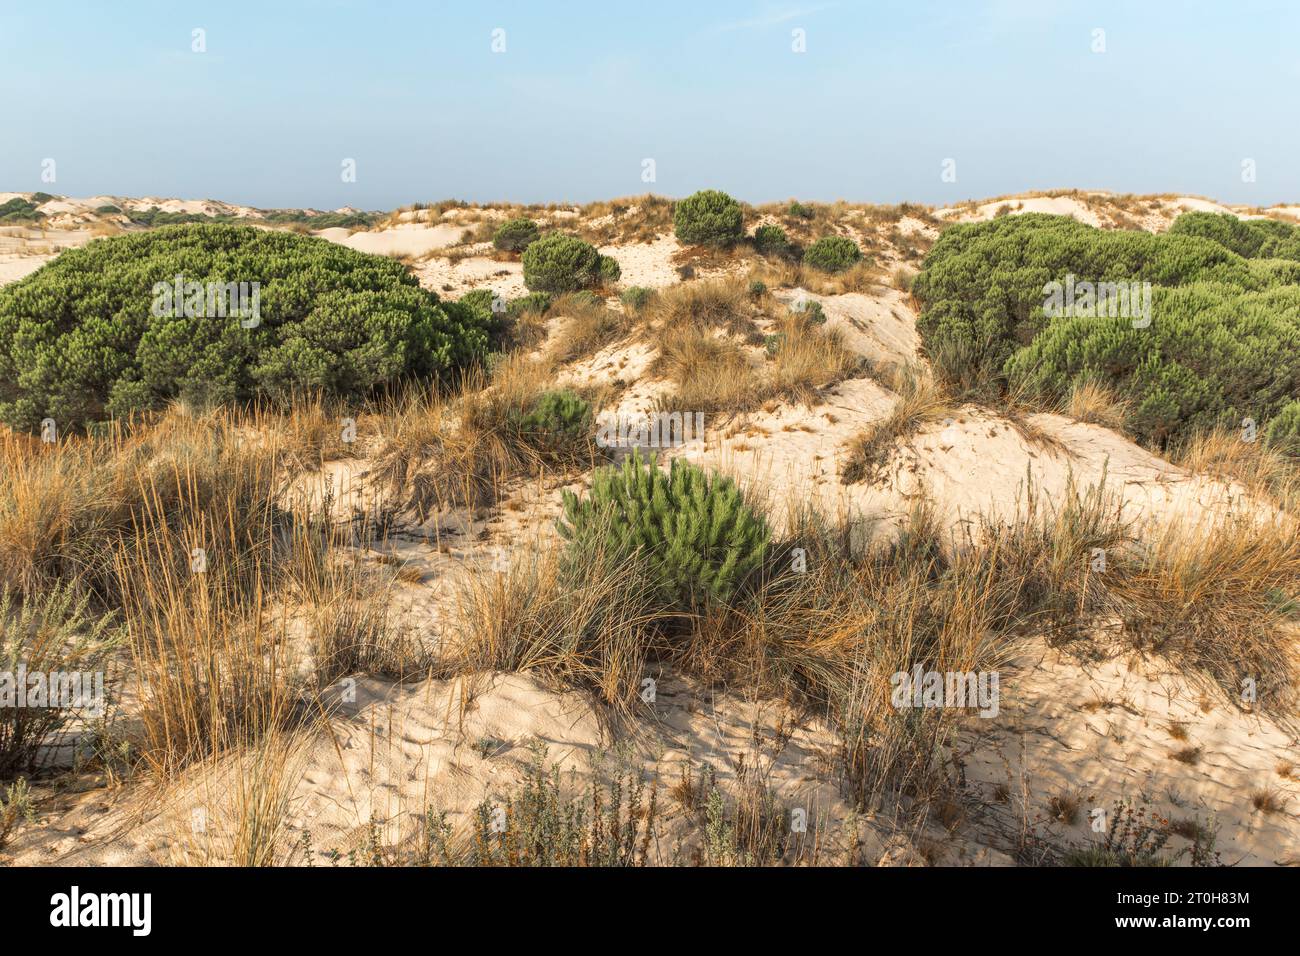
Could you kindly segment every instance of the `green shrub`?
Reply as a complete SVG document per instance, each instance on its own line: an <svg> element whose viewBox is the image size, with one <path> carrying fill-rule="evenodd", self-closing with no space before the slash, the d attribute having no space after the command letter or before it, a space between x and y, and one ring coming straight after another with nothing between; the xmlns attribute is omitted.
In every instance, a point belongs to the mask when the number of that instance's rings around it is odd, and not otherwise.
<svg viewBox="0 0 1300 956"><path fill-rule="evenodd" d="M1168 234L1194 236L1210 239L1247 259L1280 259L1293 261L1300 260L1300 227L1269 219L1244 220L1230 213L1187 212L1176 218Z"/></svg>
<svg viewBox="0 0 1300 956"><path fill-rule="evenodd" d="M158 407L177 398L198 403L284 399L301 390L355 398L407 377L440 374L485 355L490 331L464 309L452 314L399 263L315 238L245 226L203 225L175 227L98 240L63 254L28 277L0 290L0 419L19 429L34 429L47 415L62 425L79 425ZM227 296L207 294L240 282L257 304L258 320L226 314ZM177 275L186 283L179 309L170 301Z"/></svg>
<svg viewBox="0 0 1300 956"><path fill-rule="evenodd" d="M1300 398L1284 405L1270 421L1266 430L1265 437L1266 444L1272 449L1291 457L1300 458Z"/></svg>
<svg viewBox="0 0 1300 956"><path fill-rule="evenodd" d="M496 231L493 238L493 244L495 248L505 251L518 252L522 251L539 238L539 230L537 225L533 220L521 217L504 222Z"/></svg>
<svg viewBox="0 0 1300 956"><path fill-rule="evenodd" d="M509 301L507 309L507 315L512 318L516 318L526 312L530 312L540 315L545 315L552 303L552 296L545 292L533 292Z"/></svg>
<svg viewBox="0 0 1300 956"><path fill-rule="evenodd" d="M656 457L644 462L638 450L621 464L596 470L590 494L584 500L565 490L564 513L558 528L570 547L585 552L600 549L614 562L636 553L646 557L658 578L665 599L680 607L695 607L709 600L727 602L763 562L771 535L765 521L746 504L737 486L729 478L709 473L681 459L673 459L668 474L658 468Z"/></svg>
<svg viewBox="0 0 1300 956"><path fill-rule="evenodd" d="M633 286L625 290L620 297L623 304L629 309L636 311L643 309L651 300L655 294L654 290L645 287Z"/></svg>
<svg viewBox="0 0 1300 956"><path fill-rule="evenodd" d="M490 321L497 313L505 311L505 304L496 294L493 290L485 288L470 291L457 300L460 304L469 308L483 321Z"/></svg>
<svg viewBox="0 0 1300 956"><path fill-rule="evenodd" d="M599 259L599 272L601 283L605 285L613 285L618 282L621 276L621 267L615 258L609 256L601 255Z"/></svg>
<svg viewBox="0 0 1300 956"><path fill-rule="evenodd" d="M465 324L472 324L480 326L488 331L493 347L499 347L505 332L505 325L508 318L508 305L492 289L474 289L454 302L443 301L442 305L444 310L455 320Z"/></svg>
<svg viewBox="0 0 1300 956"><path fill-rule="evenodd" d="M676 236L681 243L688 245L729 245L743 238L743 214L740 204L725 193L714 190L701 190L677 203L674 210L674 227Z"/></svg>
<svg viewBox="0 0 1300 956"><path fill-rule="evenodd" d="M793 199L787 209L788 214L798 218L811 219L815 217L816 213L814 208L803 204Z"/></svg>
<svg viewBox="0 0 1300 956"><path fill-rule="evenodd" d="M43 214L38 211L37 204L27 201L18 196L0 204L0 223L33 222L43 218Z"/></svg>
<svg viewBox="0 0 1300 956"><path fill-rule="evenodd" d="M95 213L105 215L112 214L120 214L122 210L115 205L107 204L96 208Z"/></svg>
<svg viewBox="0 0 1300 956"><path fill-rule="evenodd" d="M1245 416L1267 423L1300 389L1300 286L1244 293L1231 287L1212 283L1194 283L1178 287L1155 287L1152 299L1152 324L1138 329L1126 317L1060 318L1009 359L1005 367L1013 388L1054 400L1069 393L1075 385L1091 380L1100 381L1132 406L1124 424L1131 434L1143 441L1163 445L1171 438L1215 426L1235 428Z"/></svg>
<svg viewBox="0 0 1300 956"><path fill-rule="evenodd" d="M766 284L760 280L752 280L749 284L748 291L751 296L757 298L761 297L766 294L768 290Z"/></svg>
<svg viewBox="0 0 1300 956"><path fill-rule="evenodd" d="M601 281L602 257L592 245L578 238L558 233L549 233L528 246L522 257L525 286L531 291L557 292L571 292L595 286Z"/></svg>
<svg viewBox="0 0 1300 956"><path fill-rule="evenodd" d="M788 239L784 230L779 226L769 224L758 227L755 232L754 237L755 248L763 252L780 252L788 247Z"/></svg>
<svg viewBox="0 0 1300 956"><path fill-rule="evenodd" d="M591 405L572 390L545 391L525 414L514 416L513 424L519 433L532 444L544 447L552 447L579 441L594 430Z"/></svg>
<svg viewBox="0 0 1300 956"><path fill-rule="evenodd" d="M816 240L806 251L803 260L805 264L824 272L834 273L846 270L854 265L862 259L862 252L854 241L845 237L829 235Z"/></svg>
<svg viewBox="0 0 1300 956"><path fill-rule="evenodd" d="M1161 235L1132 231L1102 231L1065 217L1028 214L978 224L952 226L939 237L912 289L924 307L918 323L923 345L940 377L960 390L1012 390L1055 402L1086 381L1102 383L1130 406L1125 429L1143 441L1161 445L1201 428L1236 425L1246 416L1266 424L1300 393L1300 286L1293 284L1297 271L1281 261L1244 259L1216 239L1186 233ZM1150 325L1136 308L1123 315L1099 309L1095 316L1047 313L1048 284L1071 277L1096 283L1150 283Z"/></svg>
<svg viewBox="0 0 1300 956"><path fill-rule="evenodd" d="M1225 282L1245 289L1264 286L1242 259L1215 242L1192 236L1159 236L1143 232L1098 230L1068 217L1029 213L976 224L959 224L946 229L936 242L912 288L924 307L917 328L940 377L962 389L995 386L1004 381L1003 366L1017 349L1029 343L1047 324L1044 287L1050 282L1064 282L1069 274L1092 281L1139 282L1173 285L1201 279Z"/></svg>

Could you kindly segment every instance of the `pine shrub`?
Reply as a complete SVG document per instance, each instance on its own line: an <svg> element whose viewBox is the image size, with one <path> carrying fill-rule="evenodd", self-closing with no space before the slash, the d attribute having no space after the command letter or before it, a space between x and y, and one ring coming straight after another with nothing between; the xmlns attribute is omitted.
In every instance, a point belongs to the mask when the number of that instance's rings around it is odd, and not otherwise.
<svg viewBox="0 0 1300 956"><path fill-rule="evenodd" d="M530 443L542 447L552 447L571 443L592 432L593 415L590 404L570 389L545 391L525 414L514 416L515 429Z"/></svg>
<svg viewBox="0 0 1300 956"><path fill-rule="evenodd" d="M754 235L754 245L761 252L780 252L788 247L788 239L784 229L779 226L768 224L757 228Z"/></svg>
<svg viewBox="0 0 1300 956"><path fill-rule="evenodd" d="M685 245L716 245L721 246L733 244L743 237L743 214L740 204L727 194L716 190L701 190L677 203L674 210L674 229L678 240Z"/></svg>
<svg viewBox="0 0 1300 956"><path fill-rule="evenodd" d="M487 352L490 330L468 310L449 310L400 263L316 238L246 226L209 224L171 227L99 240L66 252L31 275L0 290L0 419L18 429L35 429L46 416L67 427L158 408L177 398L201 405L269 399L284 400L302 391L355 399L409 377L441 374L474 361ZM227 314L230 295L212 293L243 283L250 294L257 283L258 321ZM185 282L181 303L170 302L177 275Z"/></svg>
<svg viewBox="0 0 1300 956"><path fill-rule="evenodd" d="M1300 398L1289 402L1271 419L1266 431L1266 442L1270 448L1294 458L1300 459Z"/></svg>
<svg viewBox="0 0 1300 956"><path fill-rule="evenodd" d="M667 474L659 468L654 456L647 463L637 451L620 465L597 469L589 496L581 500L568 490L564 494L564 515L558 527L571 548L586 552L601 548L612 561L633 554L641 554L651 563L666 601L681 607L696 607L708 601L728 602L762 564L771 535L764 519L749 508L735 483L724 476L709 473L681 459L674 459Z"/></svg>
<svg viewBox="0 0 1300 956"><path fill-rule="evenodd" d="M528 246L522 257L525 286L532 292L573 292L598 285L602 280L602 257L592 245L578 238L560 233L549 233Z"/></svg>
<svg viewBox="0 0 1300 956"><path fill-rule="evenodd" d="M862 258L861 250L853 240L843 236L827 235L817 240L805 251L803 260L806 265L824 272L833 273L844 271L859 262Z"/></svg>
<svg viewBox="0 0 1300 956"><path fill-rule="evenodd" d="M522 217L504 222L496 231L493 237L493 246L499 250L513 252L521 252L539 238L539 230L537 225L533 220Z"/></svg>

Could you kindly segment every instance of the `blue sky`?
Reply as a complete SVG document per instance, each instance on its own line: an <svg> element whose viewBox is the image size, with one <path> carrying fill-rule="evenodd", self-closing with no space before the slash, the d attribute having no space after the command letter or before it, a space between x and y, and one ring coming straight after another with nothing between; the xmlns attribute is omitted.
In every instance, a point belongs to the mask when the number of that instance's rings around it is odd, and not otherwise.
<svg viewBox="0 0 1300 956"><path fill-rule="evenodd" d="M256 205L381 208L451 197L480 201L585 201L652 191L673 197L716 186L752 202L786 199L943 202L1034 189L1073 187L1139 192L1190 192L1241 203L1300 202L1300 4L1291 0L1076 2L1069 0L872 0L865 2L698 0L687 2L283 0L196 2L0 0L0 95L7 115L0 138L0 190L216 198ZM41 183L41 161L56 160L57 182ZM205 29L207 53L191 52L193 29ZM356 182L341 181L343 159L356 159ZM955 159L957 182L941 181L942 162ZM492 30L505 30L505 53L492 53ZM645 158L655 159L656 182L641 181ZM806 31L806 53L792 52L795 29ZM1241 181L1244 159L1255 161L1256 182ZM1092 52L1095 29L1105 30L1105 53Z"/></svg>

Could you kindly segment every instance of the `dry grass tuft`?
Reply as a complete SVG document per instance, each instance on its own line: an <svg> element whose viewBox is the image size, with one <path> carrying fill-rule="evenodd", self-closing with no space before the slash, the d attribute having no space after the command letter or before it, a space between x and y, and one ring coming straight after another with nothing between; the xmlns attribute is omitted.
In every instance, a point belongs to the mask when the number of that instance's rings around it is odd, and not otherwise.
<svg viewBox="0 0 1300 956"><path fill-rule="evenodd" d="M1215 476L1225 479L1238 481L1253 493L1269 500L1293 514L1300 514L1300 466L1292 459L1271 449L1263 441L1245 442L1238 430L1220 429L1197 433L1170 455L1174 463L1194 474Z"/></svg>
<svg viewBox="0 0 1300 956"><path fill-rule="evenodd" d="M1114 393L1102 384L1094 382L1084 382L1073 387L1062 403L1060 413L1077 421L1087 423L1096 424L1121 432L1129 411L1129 404L1116 397Z"/></svg>
<svg viewBox="0 0 1300 956"><path fill-rule="evenodd" d="M887 463L890 454L899 441L911 435L926 422L940 419L952 409L947 394L932 376L922 366L910 365L893 366L885 370L883 377L885 384L899 396L887 418L875 423L849 443L847 457L841 471L841 480L848 484L874 479Z"/></svg>

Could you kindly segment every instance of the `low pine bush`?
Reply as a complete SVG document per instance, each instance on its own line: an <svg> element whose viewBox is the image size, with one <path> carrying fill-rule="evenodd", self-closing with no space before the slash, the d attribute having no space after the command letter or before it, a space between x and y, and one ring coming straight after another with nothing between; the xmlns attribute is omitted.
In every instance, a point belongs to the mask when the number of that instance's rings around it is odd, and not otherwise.
<svg viewBox="0 0 1300 956"><path fill-rule="evenodd" d="M549 292L553 293L572 292L593 287L600 284L609 267L594 246L578 238L560 233L550 233L530 244L524 251L522 259L525 285L532 292Z"/></svg>
<svg viewBox="0 0 1300 956"><path fill-rule="evenodd" d="M654 296L654 290L645 287L633 286L627 289L621 294L620 298L624 306L633 311L644 309Z"/></svg>
<svg viewBox="0 0 1300 956"><path fill-rule="evenodd" d="M754 235L754 245L761 252L780 252L788 247L788 239L784 229L779 226L769 224L758 227Z"/></svg>
<svg viewBox="0 0 1300 956"><path fill-rule="evenodd" d="M807 265L824 272L832 273L841 272L853 266L862 259L862 252L854 241L845 237L829 235L816 240L805 252L803 261Z"/></svg>
<svg viewBox="0 0 1300 956"><path fill-rule="evenodd" d="M533 220L521 217L504 222L496 231L493 237L493 246L499 250L513 252L521 252L539 238L539 230L537 225Z"/></svg>
<svg viewBox="0 0 1300 956"><path fill-rule="evenodd" d="M1300 460L1300 400L1293 400L1284 406L1270 421L1266 431L1266 442L1269 447L1281 453Z"/></svg>
<svg viewBox="0 0 1300 956"><path fill-rule="evenodd" d="M613 285L618 282L621 276L621 267L615 258L609 256L601 255L599 259L599 273L601 284L606 285Z"/></svg>
<svg viewBox="0 0 1300 956"><path fill-rule="evenodd" d="M519 434L532 445L545 448L567 446L579 441L593 432L593 416L590 404L570 389L548 391L543 393L526 413L514 416L513 423Z"/></svg>
<svg viewBox="0 0 1300 956"><path fill-rule="evenodd" d="M666 601L681 607L696 607L708 601L727 602L762 564L771 535L765 520L748 506L734 481L675 458L666 474L653 456L647 463L637 451L621 464L596 470L590 494L583 500L567 490L564 495L564 515L558 526L563 537L579 552L601 551L614 562L637 553L649 561Z"/></svg>
<svg viewBox="0 0 1300 956"><path fill-rule="evenodd" d="M63 429L156 409L178 398L196 405L286 399L305 391L354 400L406 379L446 373L479 360L489 347L490 328L470 310L449 310L400 263L316 238L244 226L196 224L96 240L60 256L31 275L0 290L0 419L15 428L33 430L48 416Z"/></svg>
<svg viewBox="0 0 1300 956"><path fill-rule="evenodd" d="M702 190L678 202L674 210L674 229L678 240L685 245L731 245L743 237L743 214L740 204L727 194L714 190Z"/></svg>
<svg viewBox="0 0 1300 956"><path fill-rule="evenodd" d="M1026 214L945 229L912 286L923 310L917 325L926 352L941 381L957 394L1017 394L1057 404L1088 382L1103 388L1126 407L1124 429L1146 443L1165 448L1201 431L1239 427L1242 418L1253 418L1264 430L1300 392L1300 268L1278 255L1281 233L1271 225L1258 228L1214 216L1194 218L1169 234L1097 229L1066 217ZM1071 303L1054 301L1066 282L1092 284ZM1245 258L1234 249L1253 255L1263 252L1275 258Z"/></svg>

